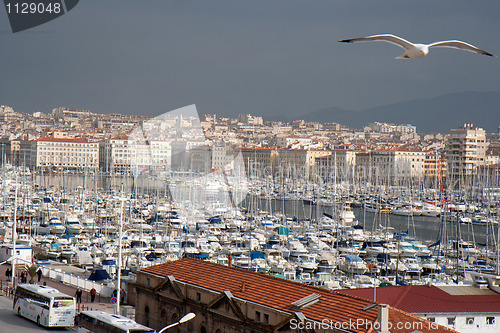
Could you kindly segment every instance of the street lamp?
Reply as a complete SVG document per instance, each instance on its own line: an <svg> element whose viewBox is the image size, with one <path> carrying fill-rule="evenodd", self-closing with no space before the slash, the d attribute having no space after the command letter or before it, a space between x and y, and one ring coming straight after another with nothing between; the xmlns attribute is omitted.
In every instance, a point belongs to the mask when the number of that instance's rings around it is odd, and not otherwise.
<svg viewBox="0 0 500 333"><path fill-rule="evenodd" d="M194 313L190 312L184 316L177 322L169 325L161 329L158 333L162 333L168 329L188 321L192 319L196 316Z"/></svg>
<svg viewBox="0 0 500 333"><path fill-rule="evenodd" d="M120 198L121 203L120 208L119 230L118 259L118 263L117 282L117 286L116 288L117 292L116 313L120 314L121 289L121 264L122 248L123 226L123 217L124 203L125 199L124 198Z"/></svg>
<svg viewBox="0 0 500 333"><path fill-rule="evenodd" d="M2 262L0 262L0 265L4 264L13 260L15 260L13 259L18 257L14 255L10 257L6 260Z"/></svg>
<svg viewBox="0 0 500 333"><path fill-rule="evenodd" d="M18 185L18 175L16 172L15 185L14 211L13 218L14 219L13 223L12 236L12 256L11 258L15 260L12 263L12 285L15 289L17 283L16 282L16 276L15 278L16 270L16 256L17 252L16 251L17 229L17 207Z"/></svg>

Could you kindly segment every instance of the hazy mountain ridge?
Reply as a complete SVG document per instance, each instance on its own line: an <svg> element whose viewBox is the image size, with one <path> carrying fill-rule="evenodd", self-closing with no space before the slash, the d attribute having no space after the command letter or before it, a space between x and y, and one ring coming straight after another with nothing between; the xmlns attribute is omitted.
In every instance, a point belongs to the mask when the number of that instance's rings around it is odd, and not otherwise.
<svg viewBox="0 0 500 333"><path fill-rule="evenodd" d="M298 116L273 117L273 120L292 121L296 119L302 119L307 121L328 122L336 122L352 128L361 128L375 121L399 124L411 124L416 126L418 132L429 133L439 132L448 133L450 129L459 127L465 123L472 123L478 127L484 128L487 133L496 133L500 122L500 91L493 92L466 92L449 94L431 98L418 99L357 111L349 111L336 107L315 111Z"/></svg>

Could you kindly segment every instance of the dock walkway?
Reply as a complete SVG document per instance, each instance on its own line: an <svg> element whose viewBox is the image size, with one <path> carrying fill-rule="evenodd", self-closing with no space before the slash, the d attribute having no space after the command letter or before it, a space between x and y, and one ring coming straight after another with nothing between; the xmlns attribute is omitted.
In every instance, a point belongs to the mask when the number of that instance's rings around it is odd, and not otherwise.
<svg viewBox="0 0 500 333"><path fill-rule="evenodd" d="M100 310L112 313L115 313L115 307L110 301L110 297L105 297L96 293L95 302L92 303L89 291L84 290L82 296L82 303L77 304L77 312L85 310ZM73 296L75 296L77 288L63 283L59 281L53 280L42 276L39 283L36 275L34 279L36 284L43 284L45 281L48 286L58 289L61 292ZM9 286L11 281L7 279L5 272L7 268L11 268L11 264L0 265L0 281L1 295L9 296Z"/></svg>

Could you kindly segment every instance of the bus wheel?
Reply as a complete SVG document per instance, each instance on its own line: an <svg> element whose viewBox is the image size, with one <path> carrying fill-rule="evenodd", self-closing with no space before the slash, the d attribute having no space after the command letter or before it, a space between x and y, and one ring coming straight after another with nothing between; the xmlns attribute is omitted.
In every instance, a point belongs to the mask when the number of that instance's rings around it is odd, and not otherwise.
<svg viewBox="0 0 500 333"><path fill-rule="evenodd" d="M40 316L37 316L37 325L41 326L40 325Z"/></svg>

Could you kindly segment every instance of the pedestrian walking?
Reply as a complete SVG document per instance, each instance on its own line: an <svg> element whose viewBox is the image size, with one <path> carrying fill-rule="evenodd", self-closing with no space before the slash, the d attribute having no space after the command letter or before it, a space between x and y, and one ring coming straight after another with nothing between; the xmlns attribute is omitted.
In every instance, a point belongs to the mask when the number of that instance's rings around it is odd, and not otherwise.
<svg viewBox="0 0 500 333"><path fill-rule="evenodd" d="M78 288L75 293L76 301L77 303L81 303L82 299L82 290L79 288Z"/></svg>
<svg viewBox="0 0 500 333"><path fill-rule="evenodd" d="M95 300L96 292L96 291L93 287L90 291L91 299L92 304Z"/></svg>
<svg viewBox="0 0 500 333"><path fill-rule="evenodd" d="M42 275L42 271L40 267L37 271L37 273L36 273L38 278L38 282L42 281L41 280Z"/></svg>

